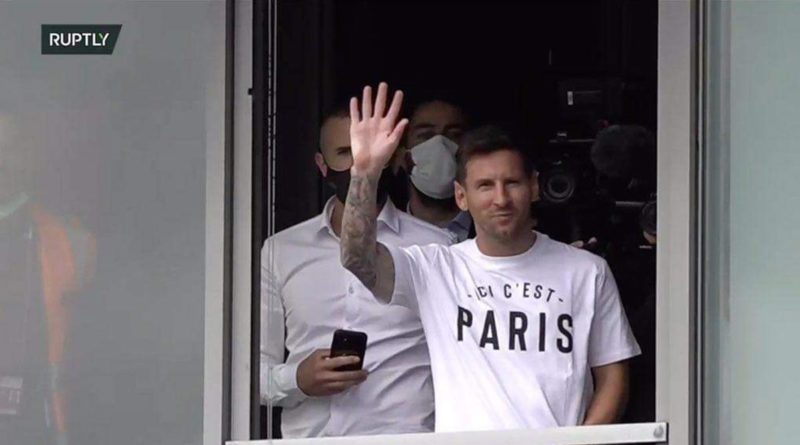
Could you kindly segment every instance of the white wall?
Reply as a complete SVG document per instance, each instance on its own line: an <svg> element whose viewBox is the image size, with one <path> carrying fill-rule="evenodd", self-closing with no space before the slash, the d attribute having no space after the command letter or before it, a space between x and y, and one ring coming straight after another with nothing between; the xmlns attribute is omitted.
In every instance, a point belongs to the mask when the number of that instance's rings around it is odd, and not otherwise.
<svg viewBox="0 0 800 445"><path fill-rule="evenodd" d="M203 386L207 152L224 148L209 136L207 113L212 90L219 92L225 87L217 74L224 63L224 1L32 2L0 2L0 114L16 122L17 136L11 143L10 132L0 133L2 159L21 158L22 173L14 178L36 202L59 216L77 218L97 239L97 274L90 284L67 302L74 320L68 336L63 378L69 397L66 403L70 444L178 444L201 443L203 427ZM41 55L40 24L123 24L113 55ZM4 251L0 255L13 256L18 252Z"/></svg>
<svg viewBox="0 0 800 445"><path fill-rule="evenodd" d="M721 34L712 34L714 49L710 55L712 105L728 102L727 109L712 111L712 121L727 112L730 120L712 131L708 147L712 152L709 176L718 185L729 180L728 192L718 187L711 195L709 205L715 207L718 200L729 203L728 216L718 209L706 231L726 233L711 249L724 264L719 270L728 270L728 276L715 276L711 280L720 280L709 307L712 320L710 338L715 356L706 379L713 395L712 410L721 416L708 426L721 442L745 445L795 442L800 434L800 422L796 421L797 403L800 398L800 355L798 349L800 310L800 207L800 118L800 53L797 48L800 37L800 1L735 1L730 3L729 18L724 13L712 18L715 28L729 26L729 41ZM719 86L729 82L729 91Z"/></svg>

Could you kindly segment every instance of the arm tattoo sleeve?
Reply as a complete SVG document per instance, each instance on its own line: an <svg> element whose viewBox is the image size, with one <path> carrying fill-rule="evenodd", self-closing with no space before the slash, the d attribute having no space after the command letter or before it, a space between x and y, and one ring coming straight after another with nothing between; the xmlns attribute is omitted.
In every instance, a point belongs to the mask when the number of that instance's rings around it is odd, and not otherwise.
<svg viewBox="0 0 800 445"><path fill-rule="evenodd" d="M341 261L345 268L352 272L355 276L381 300L386 301L390 300L394 285L394 267L391 256L386 247L377 242L377 208L376 203L377 185L378 179L364 176L352 176L343 216L341 238Z"/></svg>

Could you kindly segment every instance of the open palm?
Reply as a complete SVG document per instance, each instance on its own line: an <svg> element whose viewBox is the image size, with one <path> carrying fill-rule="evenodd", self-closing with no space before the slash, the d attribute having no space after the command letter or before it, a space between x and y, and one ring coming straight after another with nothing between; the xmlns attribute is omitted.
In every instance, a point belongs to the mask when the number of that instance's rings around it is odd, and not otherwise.
<svg viewBox="0 0 800 445"><path fill-rule="evenodd" d="M372 95L372 89L369 85L364 88L360 112L357 98L351 98L350 105L351 125L350 130L351 144L354 168L366 174L377 175L388 162L397 147L408 121L404 119L397 123L403 96L401 91L396 91L388 111L384 116L387 101L388 87L387 83L381 83L378 88L377 96L373 108Z"/></svg>

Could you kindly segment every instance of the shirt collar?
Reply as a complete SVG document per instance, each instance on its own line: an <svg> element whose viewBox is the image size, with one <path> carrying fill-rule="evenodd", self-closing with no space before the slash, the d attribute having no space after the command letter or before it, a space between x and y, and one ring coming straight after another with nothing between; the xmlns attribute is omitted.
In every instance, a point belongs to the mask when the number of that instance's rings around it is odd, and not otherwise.
<svg viewBox="0 0 800 445"><path fill-rule="evenodd" d="M449 228L457 227L468 231L471 228L472 220L470 213L467 211L461 211L452 219L448 223L446 227ZM414 216L412 212L411 213L410 202L406 208L406 213L412 216Z"/></svg>
<svg viewBox="0 0 800 445"><path fill-rule="evenodd" d="M327 231L333 234L334 233L333 228L330 221L334 206L336 197L332 196L326 203L321 214L319 216L319 226L318 230L321 232L323 231Z"/></svg>
<svg viewBox="0 0 800 445"><path fill-rule="evenodd" d="M384 224L398 235L400 232L400 223L398 211L392 202L388 197L376 221ZM326 231L331 234L335 234L331 222L331 218L336 199L333 195L326 203L320 217L319 231Z"/></svg>

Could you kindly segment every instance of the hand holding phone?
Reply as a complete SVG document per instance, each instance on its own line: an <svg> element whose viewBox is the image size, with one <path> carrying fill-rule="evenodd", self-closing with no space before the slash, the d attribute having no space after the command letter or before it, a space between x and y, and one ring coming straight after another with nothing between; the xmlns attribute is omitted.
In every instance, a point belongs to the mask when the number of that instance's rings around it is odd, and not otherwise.
<svg viewBox="0 0 800 445"><path fill-rule="evenodd" d="M296 376L298 387L306 396L328 396L342 392L366 380L368 374L366 370L346 371L337 370L343 366L354 365L358 366L360 359L356 356L342 356L331 358L331 352L328 348L315 351L300 363L297 369Z"/></svg>
<svg viewBox="0 0 800 445"><path fill-rule="evenodd" d="M341 357L355 356L359 358L359 362L349 364L336 368L337 371L356 371L362 369L367 343L367 334L363 332L339 329L334 332L330 352L330 358Z"/></svg>

